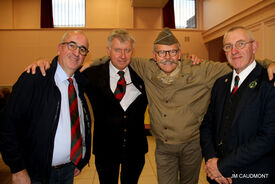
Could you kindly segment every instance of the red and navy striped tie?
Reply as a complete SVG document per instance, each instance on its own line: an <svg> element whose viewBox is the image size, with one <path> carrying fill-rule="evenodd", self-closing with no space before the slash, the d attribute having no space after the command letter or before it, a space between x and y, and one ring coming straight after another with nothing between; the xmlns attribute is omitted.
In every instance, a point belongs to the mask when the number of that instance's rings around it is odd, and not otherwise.
<svg viewBox="0 0 275 184"><path fill-rule="evenodd" d="M124 95L125 95L126 89L126 82L124 76L124 71L118 71L118 73L120 77L117 83L117 86L114 92L114 94L117 100L120 101L121 101Z"/></svg>
<svg viewBox="0 0 275 184"><path fill-rule="evenodd" d="M74 87L72 78L67 79L70 83L68 87L69 106L70 108L71 128L71 149L70 158L72 162L76 165L77 165L82 156L82 142L80 130L80 123L78 109L78 105L76 92Z"/></svg>
<svg viewBox="0 0 275 184"><path fill-rule="evenodd" d="M240 79L238 75L236 75L234 81L234 86L231 94L234 95L238 88L238 84Z"/></svg>

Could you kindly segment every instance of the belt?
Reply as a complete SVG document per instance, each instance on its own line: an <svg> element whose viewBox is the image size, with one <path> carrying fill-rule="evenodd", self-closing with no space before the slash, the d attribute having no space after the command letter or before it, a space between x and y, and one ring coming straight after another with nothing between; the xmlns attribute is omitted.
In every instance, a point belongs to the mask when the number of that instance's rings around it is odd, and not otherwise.
<svg viewBox="0 0 275 184"><path fill-rule="evenodd" d="M54 169L60 169L71 164L71 162L67 163L54 166L51 167Z"/></svg>

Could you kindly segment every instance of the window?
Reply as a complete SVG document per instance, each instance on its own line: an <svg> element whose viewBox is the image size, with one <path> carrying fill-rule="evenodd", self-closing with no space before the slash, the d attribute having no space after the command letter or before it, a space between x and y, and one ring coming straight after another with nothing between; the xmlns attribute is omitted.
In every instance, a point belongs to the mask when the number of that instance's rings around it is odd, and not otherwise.
<svg viewBox="0 0 275 184"><path fill-rule="evenodd" d="M175 22L175 27L178 28L197 28L196 13L196 0L174 0L174 4Z"/></svg>
<svg viewBox="0 0 275 184"><path fill-rule="evenodd" d="M52 0L53 12L53 19L54 27L85 27L85 0Z"/></svg>

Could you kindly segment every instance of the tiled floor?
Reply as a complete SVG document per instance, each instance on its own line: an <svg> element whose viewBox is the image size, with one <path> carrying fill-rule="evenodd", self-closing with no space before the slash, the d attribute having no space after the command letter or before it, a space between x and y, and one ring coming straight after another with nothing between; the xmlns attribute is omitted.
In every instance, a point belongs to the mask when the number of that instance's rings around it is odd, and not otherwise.
<svg viewBox="0 0 275 184"><path fill-rule="evenodd" d="M149 147L149 151L146 155L146 162L142 173L139 180L139 184L157 184L156 167L154 155L155 146L155 142L153 137L152 136L148 136ZM75 184L99 184L98 178L95 167L94 162L94 157L92 157L90 162L90 166L83 169L81 174L75 178ZM0 159L0 183L3 184L11 184L10 173L10 172L7 166L3 163L2 159ZM202 168L201 171L199 180L199 184L208 184L208 182L206 182L206 178L205 173ZM202 166L203 168L203 163Z"/></svg>

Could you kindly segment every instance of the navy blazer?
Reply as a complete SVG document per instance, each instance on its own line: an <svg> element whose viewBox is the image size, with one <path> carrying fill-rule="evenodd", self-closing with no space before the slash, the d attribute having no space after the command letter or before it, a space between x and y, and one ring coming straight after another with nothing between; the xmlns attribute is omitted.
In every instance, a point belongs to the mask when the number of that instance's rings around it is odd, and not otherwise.
<svg viewBox="0 0 275 184"><path fill-rule="evenodd" d="M110 61L104 64L90 67L83 72L88 80L87 94L93 107L94 119L93 151L95 156L110 157L118 158L122 152L122 142L126 135L127 141L127 154L132 157L139 155L144 155L148 150L147 140L144 125L144 115L148 103L145 91L145 87L141 78L134 72L130 66L128 65L132 82L141 93L131 104L125 112L111 90L110 86L109 65Z"/></svg>
<svg viewBox="0 0 275 184"><path fill-rule="evenodd" d="M224 177L229 177L233 176L233 181L245 176L253 177L254 179L259 176L253 175L243 175L246 174L260 174L258 173L269 174L264 176L270 180L262 179L256 182L258 183L262 182L266 183L274 180L275 170L275 89L272 82L268 80L267 74L266 70L257 63L257 65L244 81L234 95L237 95L239 90L243 90L238 102L230 129L228 131L228 139L224 146L226 151L226 155L218 160L218 168ZM200 128L202 150L206 161L211 158L218 157L218 145L220 142L220 129L223 116L223 111L227 93L230 93L230 89L232 78L232 72L220 78L215 83L212 92L211 101L204 119Z"/></svg>

